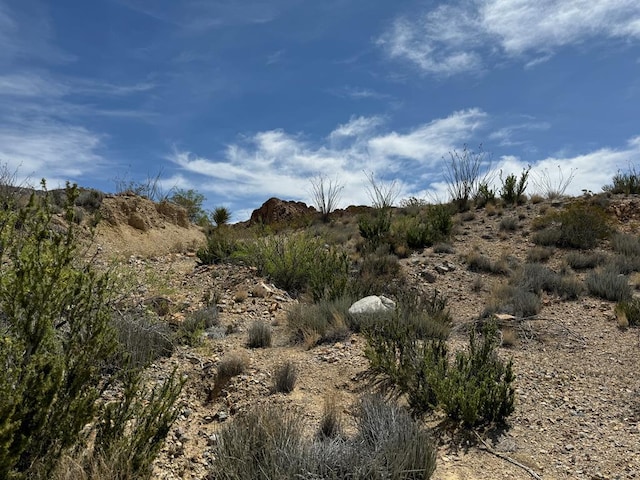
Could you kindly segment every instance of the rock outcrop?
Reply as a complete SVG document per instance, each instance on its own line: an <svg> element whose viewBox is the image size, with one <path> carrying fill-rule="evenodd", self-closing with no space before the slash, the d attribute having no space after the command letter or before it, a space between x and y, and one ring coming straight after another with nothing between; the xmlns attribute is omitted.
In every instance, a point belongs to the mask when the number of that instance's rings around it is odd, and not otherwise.
<svg viewBox="0 0 640 480"><path fill-rule="evenodd" d="M315 207L307 206L304 202L286 201L273 197L268 200L259 208L252 212L250 220L250 225L260 223L265 225L284 222L288 222L308 215L312 215L316 213Z"/></svg>

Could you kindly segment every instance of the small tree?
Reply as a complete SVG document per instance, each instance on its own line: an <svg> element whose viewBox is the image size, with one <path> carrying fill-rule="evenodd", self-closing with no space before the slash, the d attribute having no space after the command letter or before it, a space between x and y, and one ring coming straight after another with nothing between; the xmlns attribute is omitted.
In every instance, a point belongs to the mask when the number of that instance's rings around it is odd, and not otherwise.
<svg viewBox="0 0 640 480"><path fill-rule="evenodd" d="M206 212L202 209L202 205L205 199L204 195L192 189L185 190L183 189L179 189L168 199L172 202L186 209L189 219L193 223L201 223L202 219L206 219Z"/></svg>
<svg viewBox="0 0 640 480"><path fill-rule="evenodd" d="M313 199L316 206L321 213L324 221L328 220L330 214L334 211L341 196L344 186L339 183L337 179L331 180L323 175L318 175L310 180L312 188Z"/></svg>

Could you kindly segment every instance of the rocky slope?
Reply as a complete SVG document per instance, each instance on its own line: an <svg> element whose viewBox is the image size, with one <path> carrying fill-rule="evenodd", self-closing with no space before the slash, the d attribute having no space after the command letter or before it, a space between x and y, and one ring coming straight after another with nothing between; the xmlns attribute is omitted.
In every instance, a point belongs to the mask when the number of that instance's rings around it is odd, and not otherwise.
<svg viewBox="0 0 640 480"><path fill-rule="evenodd" d="M364 339L355 334L343 342L309 349L291 345L286 325L286 309L298 302L247 267L230 265L198 266L192 248L203 239L201 231L188 238L182 226L148 222L148 229L125 227L121 221L99 228L96 243L103 246L102 257L127 254L124 267L140 282L135 293L142 299L162 294L174 307L165 320L179 324L188 313L202 308L206 299L217 295L220 323L228 334L213 330L197 348L180 347L172 357L156 362L150 369L151 378L164 378L174 367L189 378L182 395L181 413L154 468L156 479L202 479L213 463L212 450L219 427L251 407L272 404L301 411L311 433L317 426L326 397L336 397L349 427L357 398L369 387L361 378L368 365L363 355ZM440 427L436 418L425 421L438 441L438 464L434 480L547 478L551 479L640 479L640 339L638 329L620 330L613 314L613 303L586 296L570 302L545 293L541 314L525 321L503 325L510 338L500 349L500 356L513 359L517 380L516 409L506 430L478 438ZM449 253L436 253L432 247L402 260L402 267L413 285L429 293L436 289L447 297L455 324L450 344L461 349L466 342L464 327L479 316L494 286L505 281L506 276L468 271L464 259L467 252L478 251L495 260L509 258L514 262L524 262L531 247L531 222L543 208L556 208L548 203L525 205L495 216L483 211L461 217L451 243L453 248ZM209 398L217 366L223 357L236 352L248 358L248 370L233 379L218 398ZM301 373L294 391L287 395L271 393L272 370L286 359L294 361ZM270 323L275 338L271 349L246 348L247 329L256 318ZM620 229L638 233L637 199L620 199L612 212L621 220ZM556 249L547 264L555 270L561 269L565 252ZM514 216L518 226L512 232L499 229L503 216ZM174 226L179 234L171 239Z"/></svg>

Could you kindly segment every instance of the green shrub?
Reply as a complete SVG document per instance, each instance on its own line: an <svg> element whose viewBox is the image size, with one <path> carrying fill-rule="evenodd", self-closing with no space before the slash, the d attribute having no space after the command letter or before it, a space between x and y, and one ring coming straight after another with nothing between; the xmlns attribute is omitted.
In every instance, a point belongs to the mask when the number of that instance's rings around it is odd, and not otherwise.
<svg viewBox="0 0 640 480"><path fill-rule="evenodd" d="M367 343L365 354L370 364L370 373L379 385L406 395L408 403L415 413L429 412L441 407L449 417L469 427L494 422L502 423L513 410L514 392L512 367L510 362L505 365L495 354L497 331L494 324L488 324L483 330L483 341L478 343L474 331L470 334L469 352L458 352L454 363L450 364L447 346L443 339L433 337L420 340L414 325L395 321L377 324L365 332Z"/></svg>
<svg viewBox="0 0 640 480"><path fill-rule="evenodd" d="M104 198L104 194L97 190L92 189L86 190L82 189L79 193L75 201L75 205L81 207L85 208L91 211L94 211L99 209L101 205Z"/></svg>
<svg viewBox="0 0 640 480"><path fill-rule="evenodd" d="M272 338L271 328L265 323L261 321L256 321L249 327L248 333L247 346L251 348L267 348L271 346Z"/></svg>
<svg viewBox="0 0 640 480"><path fill-rule="evenodd" d="M556 294L565 299L577 299L582 292L583 288L581 282L576 278L568 275L563 276L540 264L531 263L524 265L522 269L516 277L514 281L519 287L538 295L544 292Z"/></svg>
<svg viewBox="0 0 640 480"><path fill-rule="evenodd" d="M608 237L612 230L605 210L599 205L585 201L575 201L561 211L549 213L538 222L542 225L547 225L545 229L535 233L533 237L534 244L582 249L589 249L595 247L598 241Z"/></svg>
<svg viewBox="0 0 640 480"><path fill-rule="evenodd" d="M588 275L585 282L590 294L611 301L625 301L630 299L632 295L632 290L629 284L627 277L609 269L604 269L599 271L595 271Z"/></svg>
<svg viewBox="0 0 640 480"><path fill-rule="evenodd" d="M487 323L483 329L480 341L472 328L469 340L469 348L467 352L458 352L453 366L448 369L446 376L437 383L437 396L444 410L451 419L459 421L470 427L480 424L495 423L503 423L514 410L515 389L513 385L515 378L511 361L505 364L497 355L495 351L498 344L497 327L492 323Z"/></svg>
<svg viewBox="0 0 640 480"><path fill-rule="evenodd" d="M174 404L183 384L173 376L148 395L141 393L138 372L115 369L111 364L118 353L118 341L112 327L111 300L115 292L109 276L100 274L82 259L72 222L67 229L54 228L48 195L40 202L33 194L25 208L9 208L0 210L0 308L2 314L0 340L0 437L0 479L51 478L62 456L73 449L82 451L89 447L86 441L95 431L95 442L87 454L88 462L93 454L112 458L123 448L128 454L118 460L135 478L149 478L151 464L175 417ZM100 396L104 385L118 383L126 394L105 405L101 405ZM71 219L77 192L76 187L67 187L66 219ZM126 412L128 422L123 422L117 438L108 434L119 426L111 424L111 419L120 418L117 412ZM147 416L133 418L140 413Z"/></svg>
<svg viewBox="0 0 640 480"><path fill-rule="evenodd" d="M298 370L294 363L290 361L286 361L278 366L273 373L273 391L280 393L289 393L293 391L298 377Z"/></svg>
<svg viewBox="0 0 640 480"><path fill-rule="evenodd" d="M374 250L376 248L381 244L388 240L389 233L391 229L391 210L388 208L380 208L374 210L373 214L363 215L358 220L358 225L360 234Z"/></svg>
<svg viewBox="0 0 640 480"><path fill-rule="evenodd" d="M398 257L389 253L383 245L376 251L365 253L361 261L358 266L357 272L348 285L348 292L353 297L362 297L370 295L387 294L393 295L398 288L398 284L401 277L401 269Z"/></svg>
<svg viewBox="0 0 640 480"><path fill-rule="evenodd" d="M622 172L620 171L613 177L611 185L605 185L602 190L615 194L623 194L627 195L640 193L640 176L634 167L631 167L628 172Z"/></svg>
<svg viewBox="0 0 640 480"><path fill-rule="evenodd" d="M205 197L204 195L192 189L184 190L186 189L178 189L173 193L169 199L169 201L185 209L190 222L195 223L200 223L207 217L206 213L202 207Z"/></svg>
<svg viewBox="0 0 640 480"><path fill-rule="evenodd" d="M211 214L211 218L216 226L219 227L227 224L230 220L231 216L231 212L225 207L216 207Z"/></svg>
<svg viewBox="0 0 640 480"><path fill-rule="evenodd" d="M207 237L207 245L197 250L196 254L200 263L207 265L215 264L232 261L242 249L243 245L233 230L227 227L216 227L210 231Z"/></svg>
<svg viewBox="0 0 640 480"><path fill-rule="evenodd" d="M213 305L202 308L188 315L180 325L176 334L177 340L182 343L187 344L191 346L195 346L199 344L205 330L215 326L219 325L220 321L217 307Z"/></svg>
<svg viewBox="0 0 640 480"><path fill-rule="evenodd" d="M514 205L521 202L520 201L526 189L531 166L523 170L519 179L515 174L509 174L506 178L502 179L502 171L500 174L502 185L500 195L507 205Z"/></svg>
<svg viewBox="0 0 640 480"><path fill-rule="evenodd" d="M598 252L589 252L585 253L576 251L572 251L567 254L566 259L568 265L575 270L592 269L603 264L607 261L607 257L605 254Z"/></svg>
<svg viewBox="0 0 640 480"><path fill-rule="evenodd" d="M245 261L257 267L259 273L268 277L277 286L294 295L307 293L315 300L337 298L345 293L349 276L350 262L345 252L340 249L326 245L321 238L314 238L302 233L286 236L278 236L266 237L247 244L242 256Z"/></svg>
<svg viewBox="0 0 640 480"><path fill-rule="evenodd" d="M437 242L447 240L450 236L453 225L452 218L452 211L449 205L438 204L424 207L418 215L411 217L403 222L394 226L397 235L403 237L406 242L407 246L413 249L418 249L431 246Z"/></svg>
<svg viewBox="0 0 640 480"><path fill-rule="evenodd" d="M479 186L476 194L474 200L474 202L477 208L482 208L489 204L495 204L496 200L496 193L494 189L490 188L486 182L482 182Z"/></svg>

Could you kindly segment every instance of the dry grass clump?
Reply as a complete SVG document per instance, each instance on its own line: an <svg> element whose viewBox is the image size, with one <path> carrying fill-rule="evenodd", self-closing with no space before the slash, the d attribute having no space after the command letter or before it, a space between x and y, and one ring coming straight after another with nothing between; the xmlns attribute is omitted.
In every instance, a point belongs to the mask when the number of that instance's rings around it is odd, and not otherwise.
<svg viewBox="0 0 640 480"><path fill-rule="evenodd" d="M254 410L225 425L219 433L219 441L214 447L214 460L206 480L242 480L293 479L297 478L316 479L341 479L364 480L388 478L393 479L429 479L435 469L435 451L429 433L421 428L405 411L394 405L387 404L378 397L363 399L358 417L358 431L353 438L330 437L311 439L305 439L302 416L273 407L261 410Z"/></svg>
<svg viewBox="0 0 640 480"><path fill-rule="evenodd" d="M517 230L518 226L518 220L516 217L510 216L506 216L501 219L499 226L500 231L513 231Z"/></svg>
<svg viewBox="0 0 640 480"><path fill-rule="evenodd" d="M512 315L519 318L530 317L538 314L541 309L541 302L539 296L523 287L506 284L502 284L494 288L485 306L482 316L485 318L497 313L502 313Z"/></svg>
<svg viewBox="0 0 640 480"><path fill-rule="evenodd" d="M575 270L580 270L591 269L604 264L607 260L607 255L600 252L590 252L572 251L567 254L565 258L568 265Z"/></svg>
<svg viewBox="0 0 640 480"><path fill-rule="evenodd" d="M351 322L348 310L353 302L350 296L334 300L323 300L313 305L301 304L295 304L287 311L287 323L294 342L306 344L307 349L321 343L332 343L343 340L351 334Z"/></svg>
<svg viewBox="0 0 640 480"><path fill-rule="evenodd" d="M630 299L632 295L631 288L627 277L611 269L602 269L593 272L586 278L585 282L590 294L611 301L625 301Z"/></svg>
<svg viewBox="0 0 640 480"><path fill-rule="evenodd" d="M280 393L289 393L293 391L298 377L298 370L295 364L289 360L277 366L273 373L273 391Z"/></svg>
<svg viewBox="0 0 640 480"><path fill-rule="evenodd" d="M526 261L529 263L533 263L546 262L555 253L555 249L551 247L543 247L537 246L530 249L527 253Z"/></svg>
<svg viewBox="0 0 640 480"><path fill-rule="evenodd" d="M343 437L343 421L339 406L336 400L335 396L326 396L323 407L323 412L318 429L317 434L318 438L323 439L333 439Z"/></svg>
<svg viewBox="0 0 640 480"><path fill-rule="evenodd" d="M247 346L251 348L267 348L271 346L272 342L272 335L271 328L264 322L260 321L256 321L249 327L248 333Z"/></svg>
<svg viewBox="0 0 640 480"><path fill-rule="evenodd" d="M556 294L565 299L575 299L579 297L583 290L582 284L575 276L567 275L561 275L540 264L530 263L524 265L514 279L514 282L519 286L538 295L544 292Z"/></svg>
<svg viewBox="0 0 640 480"><path fill-rule="evenodd" d="M509 267L506 258L501 258L497 261L493 261L487 256L475 251L473 251L466 255L465 260L470 271L498 274L509 274Z"/></svg>
<svg viewBox="0 0 640 480"><path fill-rule="evenodd" d="M612 236L611 241L611 246L614 251L621 254L628 256L640 256L640 239L635 235L626 234L622 233L619 233Z"/></svg>
<svg viewBox="0 0 640 480"><path fill-rule="evenodd" d="M249 360L245 352L236 352L225 355L220 362L217 368L217 377L220 379L228 379L241 374L248 368Z"/></svg>

